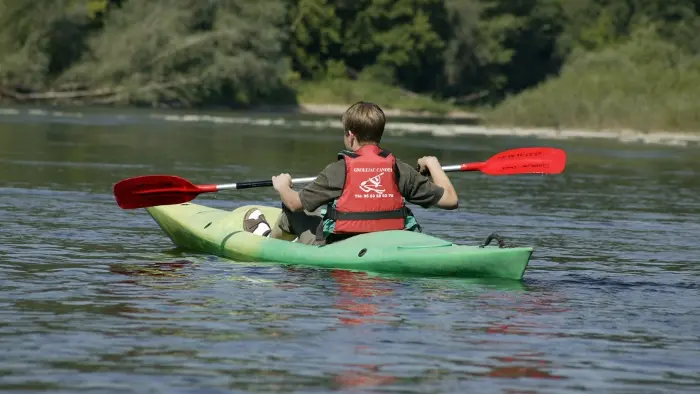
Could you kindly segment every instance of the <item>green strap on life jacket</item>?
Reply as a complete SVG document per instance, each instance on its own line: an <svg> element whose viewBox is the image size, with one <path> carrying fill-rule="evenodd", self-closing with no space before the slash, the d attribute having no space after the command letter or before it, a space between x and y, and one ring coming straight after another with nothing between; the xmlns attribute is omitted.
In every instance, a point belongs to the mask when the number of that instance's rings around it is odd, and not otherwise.
<svg viewBox="0 0 700 394"><path fill-rule="evenodd" d="M330 207L335 208L337 200L336 199L322 208L321 211L323 234L324 239L328 240L330 236L334 233L336 221L328 217L327 213ZM422 232L421 228L417 220L410 210L406 207L407 214L404 219L404 227L406 231L411 231ZM405 205L405 198L404 203Z"/></svg>

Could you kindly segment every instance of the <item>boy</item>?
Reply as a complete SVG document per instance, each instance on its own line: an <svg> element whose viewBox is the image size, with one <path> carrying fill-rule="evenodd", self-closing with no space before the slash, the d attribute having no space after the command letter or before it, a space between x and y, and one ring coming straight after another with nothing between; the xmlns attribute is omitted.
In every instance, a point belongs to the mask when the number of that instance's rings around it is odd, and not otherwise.
<svg viewBox="0 0 700 394"><path fill-rule="evenodd" d="M252 209L245 214L244 231L274 238L284 238L285 234L295 234L301 243L312 245L322 245L338 241L362 233L400 229L420 232L420 228L411 211L405 205L405 201L424 207L436 206L449 210L458 208L458 197L451 182L434 156L421 157L418 162L421 172L427 169L432 177L432 181L409 165L397 159L389 152L381 149L378 145L383 134L386 120L384 113L377 105L367 102L358 102L350 107L342 117L346 150L339 153L339 160L327 166L314 181L298 192L292 189L291 176L285 173L272 177L273 186L280 196L283 212L272 229L259 209ZM324 207L319 215L312 213L320 207Z"/></svg>

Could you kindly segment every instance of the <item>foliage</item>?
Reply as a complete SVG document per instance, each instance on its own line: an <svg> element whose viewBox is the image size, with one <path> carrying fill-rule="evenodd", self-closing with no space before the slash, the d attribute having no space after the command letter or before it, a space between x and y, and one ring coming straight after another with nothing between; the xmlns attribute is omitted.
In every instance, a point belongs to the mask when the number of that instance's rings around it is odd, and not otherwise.
<svg viewBox="0 0 700 394"><path fill-rule="evenodd" d="M0 0L0 51L3 55L0 59L0 83L24 86L43 85L53 76L59 74L73 62L78 59L85 48L85 41L90 22L85 12L74 1L48 0L38 0L30 2L15 0Z"/></svg>
<svg viewBox="0 0 700 394"><path fill-rule="evenodd" d="M641 29L634 31L631 37L618 45L609 47L598 52L582 53L564 68L559 78L549 80L537 88L507 99L489 115L491 123L557 127L585 127L599 129L631 128L648 131L668 129L695 130L700 122L700 103L697 99L700 82L700 64L697 57L684 54L677 46L662 39L659 32L651 28Z"/></svg>
<svg viewBox="0 0 700 394"><path fill-rule="evenodd" d="M42 13L26 6L14 6L18 15L29 15L27 23L8 23L15 31L3 37L20 37L17 59L1 62L3 79L21 83L33 89L59 89L64 86L77 86L111 92L110 101L152 104L163 102L191 106L206 104L251 104L265 100L294 101L293 92L285 85L289 69L282 47L284 2L271 0L254 4L241 0L225 0L211 1L185 0L174 2L163 0L144 2L131 1L113 9L99 21L99 34L90 35L86 27L91 23L89 7L67 7L71 1L53 7L48 0L43 0L52 12ZM24 29L28 25L34 27L40 22L48 28L36 30ZM31 62L37 66L24 71L21 66Z"/></svg>
<svg viewBox="0 0 700 394"><path fill-rule="evenodd" d="M280 103L320 99L335 102L333 94L348 100L371 93L393 108L411 106L451 108L456 104L475 106L501 106L490 114L501 121L511 120L530 124L688 127L695 121L693 91L697 87L694 64L700 52L700 0L259 0L150 0L0 0L0 95L20 99L50 99L151 105L226 106ZM631 116L640 107L647 109L643 116Z"/></svg>
<svg viewBox="0 0 700 394"><path fill-rule="evenodd" d="M382 84L373 80L361 80L353 81L346 79L332 79L334 80L312 81L301 83L298 88L300 103L318 103L334 105L345 105L354 103L362 100L375 102L385 109L394 109L419 112L426 111L437 114L442 114L459 109L446 102L441 102L434 100L429 97L410 93L397 87Z"/></svg>
<svg viewBox="0 0 700 394"><path fill-rule="evenodd" d="M359 0L355 1L329 0L298 0L292 2L288 20L291 32L289 45L293 56L295 68L307 79L321 79L327 76L330 65L345 67L345 74L355 75L366 68L373 69L370 73L386 82L398 81L403 86L420 92L435 89L442 62L442 54L448 32L447 13L442 0Z"/></svg>

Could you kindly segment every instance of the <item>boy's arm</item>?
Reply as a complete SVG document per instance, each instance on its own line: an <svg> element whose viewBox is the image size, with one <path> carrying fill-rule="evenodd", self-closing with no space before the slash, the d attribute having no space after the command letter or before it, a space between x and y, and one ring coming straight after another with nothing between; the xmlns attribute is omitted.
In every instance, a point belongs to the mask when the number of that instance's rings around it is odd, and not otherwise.
<svg viewBox="0 0 700 394"><path fill-rule="evenodd" d="M415 168L397 159L397 165L399 172L399 188L404 198L409 202L420 206L426 208L433 206L437 206L444 209L455 209L458 205L458 201L456 193L449 180L441 168L434 172L438 174L436 181L431 181L430 177L420 174ZM441 179L440 174L448 179ZM441 166L438 162L437 167ZM433 171L430 172L434 176Z"/></svg>
<svg viewBox="0 0 700 394"><path fill-rule="evenodd" d="M273 187L278 193L283 204L293 212L300 211L303 207L298 192L292 189L292 179L290 175L286 173L283 173L272 177Z"/></svg>
<svg viewBox="0 0 700 394"><path fill-rule="evenodd" d="M443 170L437 158L432 156L426 156L428 157L423 157L418 160L418 164L421 170L427 169L429 171L433 181L436 185L444 189L442 196L437 203L437 206L444 209L451 210L458 208L458 196L449 178Z"/></svg>
<svg viewBox="0 0 700 394"><path fill-rule="evenodd" d="M345 170L344 162L340 161L328 165L317 177L314 181L298 192L292 189L291 178L288 174L282 174L272 178L273 186L279 193L281 201L293 212L304 210L312 212L336 198L340 197L344 180Z"/></svg>

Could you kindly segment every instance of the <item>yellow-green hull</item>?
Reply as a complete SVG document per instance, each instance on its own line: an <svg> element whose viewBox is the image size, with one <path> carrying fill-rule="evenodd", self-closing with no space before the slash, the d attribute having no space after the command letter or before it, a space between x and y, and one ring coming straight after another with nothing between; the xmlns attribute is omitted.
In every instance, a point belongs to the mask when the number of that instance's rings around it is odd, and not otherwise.
<svg viewBox="0 0 700 394"><path fill-rule="evenodd" d="M403 231L388 231L359 235L343 241L320 247L306 245L286 240L271 239L243 231L243 215L251 206L239 207L231 212L189 203L154 207L146 209L176 246L189 250L211 254L239 261L266 262L324 268L357 270L379 273L459 277L494 277L521 280L533 251L531 247L512 248L484 247L459 245L422 233ZM261 209L270 223L274 223L282 211L278 208L263 206L255 206Z"/></svg>

